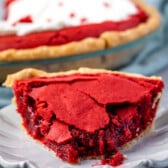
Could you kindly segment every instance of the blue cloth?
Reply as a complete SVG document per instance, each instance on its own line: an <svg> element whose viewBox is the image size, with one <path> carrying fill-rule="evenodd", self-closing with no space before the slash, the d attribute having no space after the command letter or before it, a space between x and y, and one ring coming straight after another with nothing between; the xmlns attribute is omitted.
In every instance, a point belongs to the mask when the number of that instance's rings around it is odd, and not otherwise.
<svg viewBox="0 0 168 168"><path fill-rule="evenodd" d="M138 73L141 73L145 75L150 75L154 74L159 71L161 71L164 67L168 66L168 32L167 34L168 26L168 1L166 0L147 0L148 3L153 5L157 7L162 17L161 25L159 33L150 41L148 41L148 42L144 49L139 53L137 55L133 61L128 65L125 67L121 68L122 71Z"/></svg>
<svg viewBox="0 0 168 168"><path fill-rule="evenodd" d="M11 104L11 99L13 96L11 89L9 88L0 87L0 108L1 108L9 104Z"/></svg>

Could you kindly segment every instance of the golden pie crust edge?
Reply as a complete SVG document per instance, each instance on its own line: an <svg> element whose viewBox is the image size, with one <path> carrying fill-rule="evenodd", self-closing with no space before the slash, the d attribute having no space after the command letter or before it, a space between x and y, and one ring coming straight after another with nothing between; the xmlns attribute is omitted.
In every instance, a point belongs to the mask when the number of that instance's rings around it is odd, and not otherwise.
<svg viewBox="0 0 168 168"><path fill-rule="evenodd" d="M44 77L61 76L65 76L79 73L82 74L90 74L105 73L122 74L127 76L139 78L139 77L149 79L149 78L155 80L162 80L162 78L157 76L155 76L147 77L140 74L132 73L128 73L116 71L107 70L103 69L95 69L84 67L82 67L76 70L72 70L60 72L48 72L41 70L33 68L26 68L22 70L12 74L7 75L6 81L3 84L3 85L8 87L12 87L13 83L18 80L31 79L29 78L40 77Z"/></svg>
<svg viewBox="0 0 168 168"><path fill-rule="evenodd" d="M159 14L156 9L146 4L141 0L132 0L133 2L142 7L149 16L147 22L139 24L137 27L124 31L119 32L115 31L110 31L102 33L99 38L86 38L80 41L67 43L67 44L56 46L42 46L34 48L28 49L11 49L5 50L0 52L0 61L20 61L33 60L51 58L55 58L74 55L79 54L97 51L101 50L118 46L135 40L139 38L143 37L152 32L158 28L160 23L160 18Z"/></svg>

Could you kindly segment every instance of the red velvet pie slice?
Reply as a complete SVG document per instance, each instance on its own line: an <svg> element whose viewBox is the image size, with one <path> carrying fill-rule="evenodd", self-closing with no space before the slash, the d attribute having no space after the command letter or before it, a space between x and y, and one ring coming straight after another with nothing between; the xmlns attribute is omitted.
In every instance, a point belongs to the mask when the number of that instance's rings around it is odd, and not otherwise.
<svg viewBox="0 0 168 168"><path fill-rule="evenodd" d="M111 71L82 68L76 71L70 71L63 73L48 73L34 69L26 69L15 74L9 75L5 85L8 86L13 86L13 90L16 98L17 109L23 120L23 125L29 134L35 139L39 141L50 149L54 151L58 157L65 161L72 163L78 163L80 159L93 158L104 158L106 161L112 158L112 161L108 161L112 165L117 165L122 162L123 156L119 153L118 149L132 142L149 130L153 124L163 87L163 83L160 77L146 77L138 75L112 71Z"/></svg>
<svg viewBox="0 0 168 168"><path fill-rule="evenodd" d="M91 2L87 0L80 2L76 0L67 1L65 0L36 0L36 3L32 0L6 0L6 20L1 22L0 23L0 61L32 60L37 59L52 58L91 52L114 47L133 41L147 35L157 29L159 25L159 16L157 11L140 0L92 0ZM76 4L75 6L71 4Z"/></svg>

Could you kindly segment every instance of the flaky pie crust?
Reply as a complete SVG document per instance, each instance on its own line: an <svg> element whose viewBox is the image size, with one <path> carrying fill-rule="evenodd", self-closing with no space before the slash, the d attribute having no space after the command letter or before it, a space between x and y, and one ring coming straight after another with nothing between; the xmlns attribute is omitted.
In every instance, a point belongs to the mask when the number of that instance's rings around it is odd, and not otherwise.
<svg viewBox="0 0 168 168"><path fill-rule="evenodd" d="M156 9L152 7L147 5L143 0L131 0L135 3L141 7L149 16L147 22L139 24L139 25L133 28L129 29L125 31L107 31L101 34L99 38L86 38L80 41L71 42L69 43L57 46L42 46L34 48L28 49L11 49L5 50L0 52L0 61L20 61L33 60L51 58L55 58L69 56L73 55L80 54L97 51L109 48L111 48L128 43L143 37L157 29L160 23L160 18L158 13Z"/></svg>
<svg viewBox="0 0 168 168"><path fill-rule="evenodd" d="M156 76L146 77L142 75L133 73L128 73L116 71L107 70L103 69L93 69L85 67L82 67L76 70L71 70L63 72L48 72L41 70L33 68L26 68L22 70L15 73L11 74L8 75L5 82L4 81L3 85L8 87L12 87L13 83L18 80L23 80L38 77L46 77L61 76L65 76L75 74L94 74L105 73L122 74L127 76L131 76L133 77L140 78L138 77L149 79L149 78L155 80L160 80L163 78Z"/></svg>

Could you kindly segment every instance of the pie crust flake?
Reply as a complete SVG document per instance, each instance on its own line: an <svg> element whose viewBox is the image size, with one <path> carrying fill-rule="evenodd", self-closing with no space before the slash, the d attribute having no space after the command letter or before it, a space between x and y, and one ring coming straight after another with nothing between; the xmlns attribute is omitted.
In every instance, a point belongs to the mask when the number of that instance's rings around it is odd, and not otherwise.
<svg viewBox="0 0 168 168"><path fill-rule="evenodd" d="M110 71L98 69L80 68L81 69L55 73L49 73L35 69L25 69L17 73L9 75L4 85L13 88L14 94L16 99L17 109L22 118L24 126L28 134L55 152L58 157L67 162L74 163L78 163L81 159L94 158L102 158L102 164L109 164L113 166L121 164L125 157L117 150L121 148L126 148L139 138L149 132L152 127L158 106L164 84L160 77L147 77L140 75L114 71Z"/></svg>
<svg viewBox="0 0 168 168"><path fill-rule="evenodd" d="M101 33L99 37L87 37L83 39L82 40L69 42L66 44L47 46L45 46L45 45L32 48L18 49L10 49L2 50L0 53L0 61L17 61L34 60L38 59L55 58L74 55L79 54L97 51L122 45L133 41L143 37L156 30L158 27L160 23L160 17L156 9L150 6L149 6L144 2L140 0L130 0L134 3L142 9L143 9L148 16L148 18L146 22L141 23L136 26L126 30L118 31L106 31Z"/></svg>

